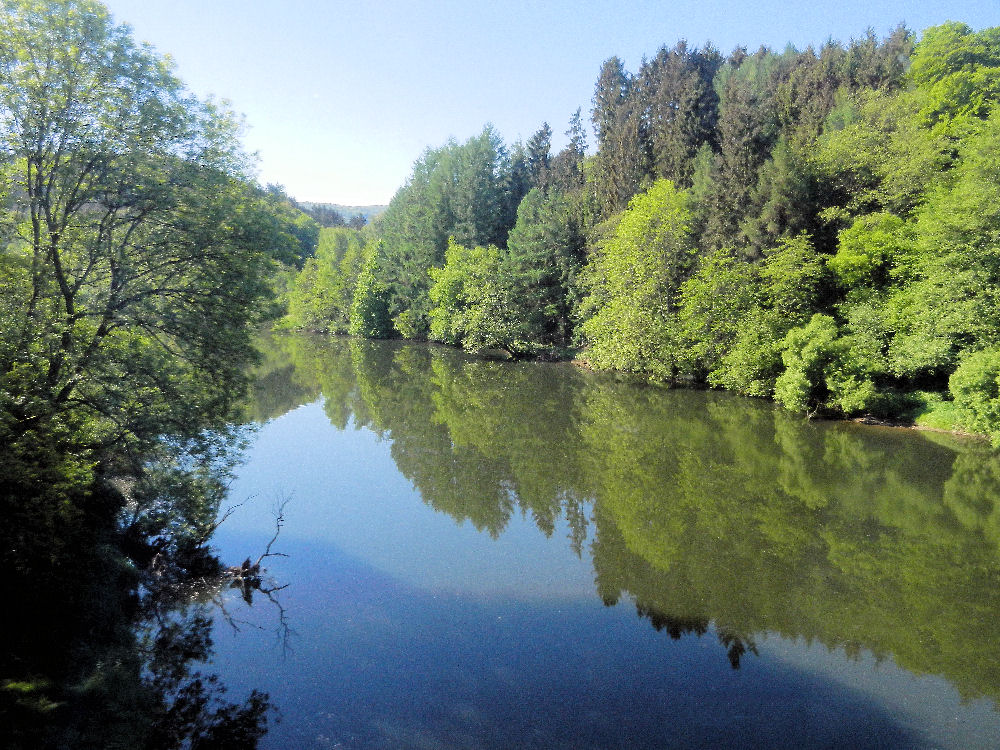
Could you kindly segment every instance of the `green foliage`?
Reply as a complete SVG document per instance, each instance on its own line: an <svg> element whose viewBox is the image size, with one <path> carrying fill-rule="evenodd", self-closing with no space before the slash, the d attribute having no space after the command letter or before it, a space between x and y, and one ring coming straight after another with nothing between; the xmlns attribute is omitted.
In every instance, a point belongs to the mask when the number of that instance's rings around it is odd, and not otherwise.
<svg viewBox="0 0 1000 750"><path fill-rule="evenodd" d="M423 338L428 334L430 306L428 269L444 264L449 236L466 245L504 245L522 194L512 190L511 162L504 145L494 129L488 125L480 134L461 144L451 141L439 149L428 149L416 163L408 181L397 193L380 219L382 251L378 280L389 292L389 314L393 319L409 309L413 311L403 318L404 325L414 338Z"/></svg>
<svg viewBox="0 0 1000 750"><path fill-rule="evenodd" d="M914 50L909 71L910 79L928 94L920 113L928 124L943 123L947 125L960 118L986 118L1000 95L1000 28L994 27L975 33L967 25L955 22L926 29Z"/></svg>
<svg viewBox="0 0 1000 750"><path fill-rule="evenodd" d="M238 145L238 122L231 112L189 96L163 59L133 41L127 27L114 26L104 7L84 0L50 3L24 1L5 4L0 36L0 136L6 156L0 169L10 192L3 222L10 231L0 253L0 294L6 314L0 320L0 390L5 394L3 418L16 436L38 429L87 451L135 440L148 443L164 433L195 437L205 423L224 424L245 382L245 366L253 357L251 332L272 314L270 277L279 259L290 264L304 251L291 232L296 221L271 196L251 184L247 160Z"/></svg>
<svg viewBox="0 0 1000 750"><path fill-rule="evenodd" d="M350 321L348 332L352 335L373 338L386 338L392 336L393 330L389 312L390 298L389 288L379 280L381 275L379 265L381 245L375 244L366 248L364 262L355 287L350 313Z"/></svg>
<svg viewBox="0 0 1000 750"><path fill-rule="evenodd" d="M116 26L106 8L88 0L11 0L0 5L0 180L0 466L0 563L5 571L5 604L18 613L2 664L4 685L31 683L29 694L0 688L5 742L15 747L134 747L255 746L266 728L268 703L255 691L243 706L221 699L222 686L193 672L192 663L210 655L209 619L191 593L222 589L222 564L207 547L231 465L228 450L237 433L229 425L243 396L257 328L275 314L271 278L278 268L301 262L315 247L314 225L278 197L257 187L238 141L238 118L223 107L194 98L149 46L135 43L127 26Z"/></svg>
<svg viewBox="0 0 1000 750"><path fill-rule="evenodd" d="M713 84L720 99L717 132L719 151L715 160L715 171L710 198L710 212L703 242L707 248L715 249L727 246L743 247L747 244L740 227L763 167L779 135L776 109L774 105L774 73L782 64L782 59L766 50L740 61L731 60L719 69Z"/></svg>
<svg viewBox="0 0 1000 750"><path fill-rule="evenodd" d="M564 345L571 339L571 316L575 283L582 264L585 241L579 207L576 201L559 193L544 194L536 188L527 194L518 208L518 219L510 233L503 262L512 286L510 292L526 339L539 347Z"/></svg>
<svg viewBox="0 0 1000 750"><path fill-rule="evenodd" d="M771 397L782 366L783 340L792 328L805 322L818 304L824 281L822 261L805 234L782 240L777 246L766 251L763 261L748 267L741 273L746 280L741 299L735 296L730 299L740 304L730 312L729 341L716 356L713 368L708 374L708 383L750 396Z"/></svg>
<svg viewBox="0 0 1000 750"><path fill-rule="evenodd" d="M288 246L291 257L287 260L298 268L302 268L304 262L315 254L319 240L321 227L312 217L300 209L294 201L279 186L268 186L267 195L275 218L279 224L282 235L282 244Z"/></svg>
<svg viewBox="0 0 1000 750"><path fill-rule="evenodd" d="M874 379L885 379L891 371L888 355L889 346L893 333L890 329L884 300L873 295L863 301L842 306L838 312L844 323L842 334L846 338L848 348L847 355L850 361Z"/></svg>
<svg viewBox="0 0 1000 750"><path fill-rule="evenodd" d="M599 147L593 163L593 179L597 199L604 217L613 215L625 208L631 197L639 191L649 172L648 152L644 138L643 104L640 100L640 85L625 71L622 61L617 57L611 57L603 63L595 89L592 119L597 134Z"/></svg>
<svg viewBox="0 0 1000 750"><path fill-rule="evenodd" d="M451 241L447 250L444 267L428 269L434 285L430 288L430 298L434 306L431 311L430 339L456 345L460 343L463 326L461 319L466 306L465 291L467 276L471 273L479 273L483 270L477 260L490 260L490 252L485 248L467 248ZM496 252L494 248L492 257L495 261Z"/></svg>
<svg viewBox="0 0 1000 750"><path fill-rule="evenodd" d="M959 428L961 423L959 415L953 400L944 398L944 394L938 392L917 391L912 394L914 405L910 413L914 424L923 427L938 430L950 431Z"/></svg>
<svg viewBox="0 0 1000 750"><path fill-rule="evenodd" d="M287 294L288 302L288 312L283 324L287 327L342 333L347 332L350 322L350 312L364 257L364 239L359 231L343 227L321 229L319 237L319 244L315 257L308 259L299 274L295 277Z"/></svg>
<svg viewBox="0 0 1000 750"><path fill-rule="evenodd" d="M747 218L740 222L740 229L751 249L750 254L757 257L766 248L774 245L783 238L792 237L804 232L815 234L821 229L816 217L819 200L819 191L811 163L806 152L798 152L783 139L779 139L771 153L771 157L761 168L757 183L750 196L753 206L747 213Z"/></svg>
<svg viewBox="0 0 1000 750"><path fill-rule="evenodd" d="M721 360L731 349L744 321L758 302L757 290L759 283L754 266L729 250L720 250L700 258L696 272L681 285L679 292L679 318L686 346L686 368L696 373L715 371L720 366Z"/></svg>
<svg viewBox="0 0 1000 750"><path fill-rule="evenodd" d="M714 141L718 102L718 97L711 83L723 59L712 46L702 50L688 48L686 42L681 41L672 48L662 47L653 58L642 65L638 75L638 84L645 102L646 123L653 174L660 179L670 179L683 188L690 186L694 169L695 155L701 147Z"/></svg>
<svg viewBox="0 0 1000 750"><path fill-rule="evenodd" d="M831 115L813 156L819 173L832 191L841 210L830 209L829 216L858 215L887 211L905 218L920 204L926 191L942 178L951 161L953 145L945 135L924 126L918 113L926 95L919 91L891 94L883 90L859 92L855 97L843 99Z"/></svg>
<svg viewBox="0 0 1000 750"><path fill-rule="evenodd" d="M837 336L837 327L833 319L828 316L817 314L805 326L792 329L786 336L782 356L785 370L775 383L775 401L794 411L810 411L816 404L817 392L825 382L826 369L837 354L835 344Z"/></svg>
<svg viewBox="0 0 1000 750"><path fill-rule="evenodd" d="M843 335L832 317L816 313L805 325L793 329L786 335L781 356L785 369L775 382L774 393L777 402L790 410L802 412L813 412L820 408L835 410L845 414L863 413L876 403L878 393L875 385L862 365L862 360L851 357L851 339Z"/></svg>
<svg viewBox="0 0 1000 750"><path fill-rule="evenodd" d="M912 266L913 280L894 294L890 302L896 331L891 353L894 371L910 378L935 377L942 382L954 369L963 352L1000 345L1000 298L996 295L1000 281L1000 246L996 239L1000 230L1000 119L999 113L991 116L976 134L963 142L960 161L950 183L932 190L918 215L914 231L916 252Z"/></svg>
<svg viewBox="0 0 1000 750"><path fill-rule="evenodd" d="M467 248L452 241L448 248L444 268L429 270L434 283L430 290L430 297L435 306L431 310L430 335L432 339L461 346L471 351L483 349L503 349L513 352L522 351L525 346L524 326L517 313L512 295L512 283L503 267L500 250L495 247L479 247Z"/></svg>
<svg viewBox="0 0 1000 750"><path fill-rule="evenodd" d="M963 358L949 380L949 391L952 397L960 424L968 430L989 436L994 447L1000 447L1000 348L994 347L969 354Z"/></svg>
<svg viewBox="0 0 1000 750"><path fill-rule="evenodd" d="M900 217L884 212L858 217L851 226L839 232L837 252L827 260L827 266L837 277L842 286L848 289L883 288L890 282L890 276L897 267L903 264L912 250L912 244L909 228Z"/></svg>
<svg viewBox="0 0 1000 750"><path fill-rule="evenodd" d="M759 397L773 396L775 381L781 371L783 340L790 322L773 310L754 307L738 322L731 347L722 355L716 368L710 372L707 379L711 385L724 388L746 396Z"/></svg>
<svg viewBox="0 0 1000 750"><path fill-rule="evenodd" d="M589 293L581 306L587 316L582 325L582 331L589 345L588 358L595 367L642 373L662 380L671 380L675 375L679 351L676 296L693 262L694 247L690 233L690 210L688 193L679 190L669 180L661 180L633 199L618 221L613 233L587 267L585 285Z"/></svg>
<svg viewBox="0 0 1000 750"><path fill-rule="evenodd" d="M782 240L777 247L765 251L765 260L760 269L760 273L765 302L774 312L790 321L800 321L816 306L824 281L823 261L817 254L809 237L802 234L795 237Z"/></svg>

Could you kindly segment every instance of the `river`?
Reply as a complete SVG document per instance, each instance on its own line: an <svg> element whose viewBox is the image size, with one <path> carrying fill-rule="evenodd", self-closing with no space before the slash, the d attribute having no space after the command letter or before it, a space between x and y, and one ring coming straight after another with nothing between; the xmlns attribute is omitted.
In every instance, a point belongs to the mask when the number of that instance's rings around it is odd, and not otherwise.
<svg viewBox="0 0 1000 750"><path fill-rule="evenodd" d="M280 716L262 745L275 748L619 748L710 747L992 748L1000 746L1000 457L981 441L847 423L814 423L765 403L719 393L658 388L561 364L487 362L438 346L285 335L268 338L248 419L260 424L231 488L230 502L244 502L221 526L214 542L224 560L263 546L274 532L276 507L285 500L283 528L265 565L280 591L248 608L235 592L215 621L213 668L236 695L255 687L267 691Z"/></svg>

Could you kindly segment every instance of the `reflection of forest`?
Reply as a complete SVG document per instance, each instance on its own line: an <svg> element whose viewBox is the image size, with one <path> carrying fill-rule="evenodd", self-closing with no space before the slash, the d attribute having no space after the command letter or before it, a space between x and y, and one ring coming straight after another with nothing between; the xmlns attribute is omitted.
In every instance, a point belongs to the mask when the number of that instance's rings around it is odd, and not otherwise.
<svg viewBox="0 0 1000 750"><path fill-rule="evenodd" d="M398 343L280 337L269 341L264 371L269 376L257 418L273 417L321 391L332 423L342 430L350 423L391 438L393 459L431 506L498 536L514 512L525 512L548 535L561 515L568 521L572 544L580 552L589 534L599 596L610 605L626 594L655 626L675 636L705 632L712 622L734 665L764 631L892 658L913 672L945 675L964 695L1000 698L1000 665L990 655L1000 633L1000 459L979 443L843 424L814 424L763 403L712 393L661 390L584 372L570 366L476 361L450 349Z"/></svg>

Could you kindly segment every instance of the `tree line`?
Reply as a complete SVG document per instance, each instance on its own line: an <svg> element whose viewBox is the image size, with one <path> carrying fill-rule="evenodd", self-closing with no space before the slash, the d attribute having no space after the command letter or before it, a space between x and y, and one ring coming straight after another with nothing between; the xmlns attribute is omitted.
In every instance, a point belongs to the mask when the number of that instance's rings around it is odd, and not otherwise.
<svg viewBox="0 0 1000 750"><path fill-rule="evenodd" d="M815 414L902 419L990 434L1000 443L1000 303L997 298L1000 167L995 156L1000 135L1000 28L975 30L951 21L916 35L901 26L883 39L870 32L859 39L799 50L693 48L684 42L662 48L633 74L614 56L599 71L590 114L595 150L580 109L570 119L566 147L553 154L551 126L545 124L525 143L506 144L490 125L475 137L425 151L383 215L362 233L323 229L321 248L289 285L286 325L366 336L430 339L474 350L502 349L516 356L578 356L594 367L629 372L660 382L702 384L775 400L790 409Z"/></svg>

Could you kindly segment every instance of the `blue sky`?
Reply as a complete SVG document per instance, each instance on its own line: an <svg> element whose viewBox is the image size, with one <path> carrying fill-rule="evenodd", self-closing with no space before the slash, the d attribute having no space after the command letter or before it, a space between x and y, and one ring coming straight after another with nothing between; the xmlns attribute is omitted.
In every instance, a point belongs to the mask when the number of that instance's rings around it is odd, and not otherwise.
<svg viewBox="0 0 1000 750"><path fill-rule="evenodd" d="M1000 24L1000 0L837 0L833 2L701 0L612 2L605 0L485 2L481 0L417 2L371 0L349 3L314 0L105 0L117 20L133 26L135 36L174 58L178 74L195 93L228 99L247 118L246 148L259 154L260 181L282 183L296 199L356 205L387 202L409 173L414 161L427 146L438 146L452 136L463 141L491 121L508 142L528 137L547 120L560 147L570 114L581 106L586 116L601 62L616 53L631 71L661 46L683 38L696 47L710 41L725 53L739 45L750 48L818 45L830 37L843 41L862 35L869 26L882 36L902 22L915 31L949 20L960 20L977 29Z"/></svg>

